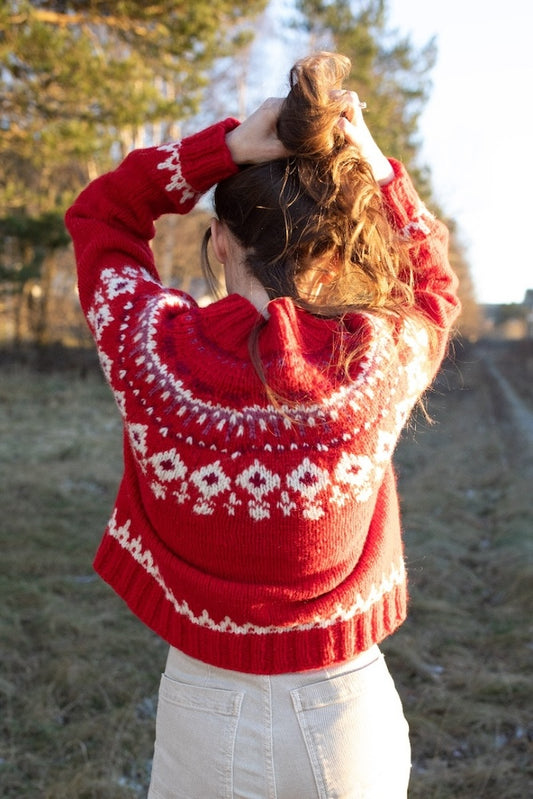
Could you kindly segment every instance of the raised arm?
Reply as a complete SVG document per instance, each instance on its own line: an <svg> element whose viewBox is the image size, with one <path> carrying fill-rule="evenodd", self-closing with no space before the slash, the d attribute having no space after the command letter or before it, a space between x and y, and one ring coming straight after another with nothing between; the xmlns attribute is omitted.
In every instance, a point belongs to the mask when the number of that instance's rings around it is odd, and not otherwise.
<svg viewBox="0 0 533 799"><path fill-rule="evenodd" d="M154 234L154 221L164 213L185 214L193 208L200 196L212 186L238 169L226 144L226 134L239 124L236 120L228 119L181 141L132 152L115 170L93 181L80 195L66 215L66 225L73 239L78 271L78 280L81 304L86 314L92 304L94 296L109 270L121 272L125 266L147 276L146 288L153 291L153 282L159 280L149 243Z"/></svg>
<svg viewBox="0 0 533 799"><path fill-rule="evenodd" d="M365 121L358 95L349 91L341 93L345 101L345 112L338 124L348 141L359 149L361 154L370 165L376 180L380 184L390 222L406 241L412 242L414 292L417 308L430 320L436 332L435 362L440 361L450 328L460 309L457 293L457 279L450 266L448 258L448 231L444 224L434 217L421 201L404 166L396 160L386 158L375 141Z"/></svg>

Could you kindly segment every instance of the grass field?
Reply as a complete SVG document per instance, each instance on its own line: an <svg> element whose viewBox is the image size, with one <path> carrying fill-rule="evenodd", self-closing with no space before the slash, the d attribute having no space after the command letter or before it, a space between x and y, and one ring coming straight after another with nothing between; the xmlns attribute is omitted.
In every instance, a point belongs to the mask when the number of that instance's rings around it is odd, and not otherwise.
<svg viewBox="0 0 533 799"><path fill-rule="evenodd" d="M4 365L0 382L1 569L0 574L0 728L0 794L11 799L122 799L145 796L150 767L157 687L167 648L142 626L92 573L92 558L113 501L120 470L121 434L117 413L106 386L96 372L59 371L37 372L27 367ZM402 439L397 454L411 591L410 616L402 629L383 646L400 691L412 732L413 770L410 799L520 799L533 795L533 666L532 463L524 439L475 351L454 367L448 365L428 403L434 426L420 419ZM502 355L510 382L514 356L523 401L533 406L525 381L523 355L516 349Z"/></svg>

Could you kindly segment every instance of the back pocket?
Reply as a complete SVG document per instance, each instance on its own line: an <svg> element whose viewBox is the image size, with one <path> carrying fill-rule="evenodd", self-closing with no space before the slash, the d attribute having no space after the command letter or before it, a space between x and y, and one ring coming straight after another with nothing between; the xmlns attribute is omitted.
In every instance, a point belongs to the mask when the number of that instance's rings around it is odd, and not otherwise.
<svg viewBox="0 0 533 799"><path fill-rule="evenodd" d="M156 724L156 734L150 791L148 795L150 799L205 799L209 797L231 799L233 791L232 776L235 738L242 700L242 693L216 688L191 685L175 681L163 674L161 679Z"/></svg>
<svg viewBox="0 0 533 799"><path fill-rule="evenodd" d="M410 749L407 725L400 700L382 656L376 661L361 669L294 690L290 693L311 762L320 799L405 799L410 769Z"/></svg>

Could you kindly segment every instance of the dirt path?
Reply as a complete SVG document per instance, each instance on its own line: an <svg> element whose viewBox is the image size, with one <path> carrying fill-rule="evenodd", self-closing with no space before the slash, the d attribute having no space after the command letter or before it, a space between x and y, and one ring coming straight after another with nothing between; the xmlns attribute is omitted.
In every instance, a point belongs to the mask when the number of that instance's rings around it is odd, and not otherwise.
<svg viewBox="0 0 533 799"><path fill-rule="evenodd" d="M502 348L495 349L485 345L478 345L473 352L478 357L485 376L487 387L493 399L495 416L496 420L502 424L503 430L502 440L504 448L510 467L526 468L529 472L533 473L533 400L527 402L524 395L520 395L513 384L502 372L500 365L503 353ZM514 377L523 379L524 375L528 370L526 362L514 370ZM533 374L531 380L533 387Z"/></svg>

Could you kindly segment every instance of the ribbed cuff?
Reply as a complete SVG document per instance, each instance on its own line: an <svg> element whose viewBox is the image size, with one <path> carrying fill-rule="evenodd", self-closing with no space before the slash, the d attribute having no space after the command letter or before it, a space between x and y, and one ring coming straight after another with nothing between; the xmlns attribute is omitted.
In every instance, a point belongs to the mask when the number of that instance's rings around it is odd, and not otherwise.
<svg viewBox="0 0 533 799"><path fill-rule="evenodd" d="M182 169L183 175L188 184L197 192L203 193L221 180L234 174L238 171L238 167L233 161L229 150L225 142L225 135L240 124L235 118L229 118L182 140L181 147Z"/></svg>

